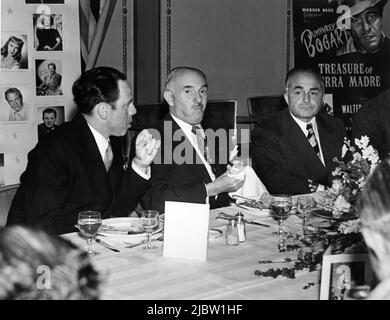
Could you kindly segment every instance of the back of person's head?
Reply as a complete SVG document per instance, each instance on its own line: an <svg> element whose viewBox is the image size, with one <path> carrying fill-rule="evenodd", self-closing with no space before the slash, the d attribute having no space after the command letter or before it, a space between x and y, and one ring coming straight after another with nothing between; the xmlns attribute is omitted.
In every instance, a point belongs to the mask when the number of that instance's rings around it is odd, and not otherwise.
<svg viewBox="0 0 390 320"><path fill-rule="evenodd" d="M192 72L196 73L202 77L203 77L206 83L207 83L207 78L205 74L200 70L196 68L187 66L180 66L172 69L169 73L166 79L165 86L165 90L169 90L172 91L173 89L173 84L176 79L182 75L188 72Z"/></svg>
<svg viewBox="0 0 390 320"><path fill-rule="evenodd" d="M99 275L93 266L87 253L79 249L71 243L58 236L50 235L43 231L19 226L11 226L0 230L0 299L19 300L33 300L98 299L100 294L99 290L100 280Z"/></svg>
<svg viewBox="0 0 390 320"><path fill-rule="evenodd" d="M361 213L362 225L366 228L377 231L381 235L390 242L390 159L387 159L378 164L374 171L367 181L361 195L359 204Z"/></svg>
<svg viewBox="0 0 390 320"><path fill-rule="evenodd" d="M18 46L18 51L16 55L14 57L15 60L20 61L22 56L22 48L24 44L24 41L21 39L14 36L10 36L8 40L6 42L1 49L1 55L3 56L7 56L8 54L8 46L10 42L12 42L16 45Z"/></svg>
<svg viewBox="0 0 390 320"><path fill-rule="evenodd" d="M4 94L5 96L5 98L8 102L8 95L11 94L15 94L19 97L18 98L24 99L23 98L22 94L19 89L15 88L10 88L6 90Z"/></svg>
<svg viewBox="0 0 390 320"><path fill-rule="evenodd" d="M72 90L74 101L78 107L79 111L84 114L90 114L93 109L98 103L105 102L115 107L114 104L119 97L119 92L118 81L122 80L126 81L126 77L122 72L110 67L99 67L92 69L85 72L77 79L73 85Z"/></svg>
<svg viewBox="0 0 390 320"><path fill-rule="evenodd" d="M301 66L291 69L287 74L285 80L285 88L288 88L290 82L293 77L299 74L309 74L313 76L321 85L322 92L324 92L324 84L320 74L314 69L311 67Z"/></svg>

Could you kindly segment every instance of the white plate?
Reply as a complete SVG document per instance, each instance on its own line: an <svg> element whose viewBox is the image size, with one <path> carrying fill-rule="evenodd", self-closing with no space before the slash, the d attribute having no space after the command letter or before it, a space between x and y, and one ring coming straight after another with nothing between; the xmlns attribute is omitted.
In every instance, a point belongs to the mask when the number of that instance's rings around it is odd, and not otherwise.
<svg viewBox="0 0 390 320"><path fill-rule="evenodd" d="M208 236L210 239L215 238L221 237L223 233L221 230L217 229L209 229Z"/></svg>
<svg viewBox="0 0 390 320"><path fill-rule="evenodd" d="M265 217L270 216L270 209L261 209L255 208L245 205L241 203L236 203L237 208L241 208L246 210L253 214L257 215L258 216Z"/></svg>
<svg viewBox="0 0 390 320"><path fill-rule="evenodd" d="M102 220L102 228L99 234L106 236L117 236L121 237L125 236L129 237L134 236L141 236L146 235L146 233L140 224L140 218L130 217L126 217L122 218L114 218L106 219ZM158 227L155 228L152 234L159 233L162 229L162 223L160 223ZM107 226L109 230L105 230L103 226ZM128 234L129 230L132 233Z"/></svg>

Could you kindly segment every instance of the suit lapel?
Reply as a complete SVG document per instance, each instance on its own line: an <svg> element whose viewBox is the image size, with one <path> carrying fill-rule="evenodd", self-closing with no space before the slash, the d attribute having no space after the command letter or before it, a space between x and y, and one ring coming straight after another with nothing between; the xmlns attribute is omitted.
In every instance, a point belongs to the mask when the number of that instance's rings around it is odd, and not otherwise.
<svg viewBox="0 0 390 320"><path fill-rule="evenodd" d="M85 172L90 180L91 185L95 190L97 195L105 199L112 196L112 192L110 186L108 176L96 142L90 130L86 121L81 114L77 114L72 122L72 125L74 129L75 141L77 141L80 160Z"/></svg>
<svg viewBox="0 0 390 320"><path fill-rule="evenodd" d="M194 164L194 170L196 167L197 173L195 174L201 174L203 178L203 181L207 182L211 182L211 179L207 170L192 144L178 124L174 120L170 114L165 117L165 121L171 121L172 125L172 133L174 138L176 132L182 138L178 141L173 141L172 145L173 153L174 153L176 147L180 145L192 150L192 159L187 159L191 162L188 164ZM187 156L189 155L184 155Z"/></svg>
<svg viewBox="0 0 390 320"><path fill-rule="evenodd" d="M338 154L339 153L333 149L335 149L335 145L333 142L333 137L332 132L331 132L321 116L320 115L316 118L318 130L320 138L320 142L323 155L326 167L331 169L334 165L332 155Z"/></svg>
<svg viewBox="0 0 390 320"><path fill-rule="evenodd" d="M326 171L325 167L311 146L306 137L298 125L291 116L289 110L287 109L283 111L282 119L283 133L286 138L288 144L287 148L295 155L295 158L298 158L300 164L313 176L322 176Z"/></svg>

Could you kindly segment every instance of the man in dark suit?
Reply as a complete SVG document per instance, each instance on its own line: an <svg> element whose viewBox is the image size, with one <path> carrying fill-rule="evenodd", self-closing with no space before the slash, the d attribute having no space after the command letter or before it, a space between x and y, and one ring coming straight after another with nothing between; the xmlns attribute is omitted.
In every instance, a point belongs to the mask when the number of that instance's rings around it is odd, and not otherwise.
<svg viewBox="0 0 390 320"><path fill-rule="evenodd" d="M289 107L271 118L261 122L257 125L252 134L252 153L254 169L270 193L302 194L321 190L330 184L330 175L335 166L332 158L341 156L345 131L343 123L339 120L328 115L320 112L323 100L324 87L321 77L315 72L309 69L297 68L290 71L287 76L284 97Z"/></svg>
<svg viewBox="0 0 390 320"><path fill-rule="evenodd" d="M228 205L230 200L227 192L234 191L243 185L243 179L234 178L227 170L227 159L223 165L219 154L215 151L220 149L212 145L213 140L204 138L210 138L212 133L206 130L206 135L200 124L202 120L207 102L207 79L203 72L197 69L189 67L177 67L170 72L166 81L164 96L169 105L169 114L159 123L155 127L155 134L161 137L161 149L152 165L152 177L150 181L150 186L143 199L143 206L147 209L155 209L164 212L165 201L177 201L197 203L210 203L211 208Z"/></svg>
<svg viewBox="0 0 390 320"><path fill-rule="evenodd" d="M131 122L131 118L135 113L131 91L124 74L112 68L100 67L85 72L73 85L72 91L79 113L69 122L63 124L47 137L38 143L28 156L28 165L21 177L21 183L10 208L7 224L24 224L39 227L58 234L75 231L78 213L85 210L96 210L101 212L103 219L113 216L127 216L136 205L145 190L150 173L150 165L157 151L159 145L146 130L140 133L136 142L136 154L127 170L121 151L121 142L119 138L125 134Z"/></svg>
<svg viewBox="0 0 390 320"><path fill-rule="evenodd" d="M352 123L352 137L360 139L364 134L370 138L370 144L378 151L380 159L388 158L390 154L390 125L389 127L390 119L390 89L387 90L366 102L356 115Z"/></svg>

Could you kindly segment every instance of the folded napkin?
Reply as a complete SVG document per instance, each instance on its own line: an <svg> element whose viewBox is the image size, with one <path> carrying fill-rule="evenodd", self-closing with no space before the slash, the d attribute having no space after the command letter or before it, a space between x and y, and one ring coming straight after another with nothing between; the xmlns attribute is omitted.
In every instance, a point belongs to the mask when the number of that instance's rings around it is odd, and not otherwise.
<svg viewBox="0 0 390 320"><path fill-rule="evenodd" d="M259 199L264 192L268 192L266 188L257 175L253 169L249 166L245 166L244 170L236 175L239 176L244 175L245 180L243 186L237 190L229 193L231 197L235 195L253 199Z"/></svg>

